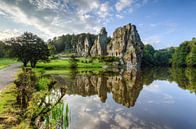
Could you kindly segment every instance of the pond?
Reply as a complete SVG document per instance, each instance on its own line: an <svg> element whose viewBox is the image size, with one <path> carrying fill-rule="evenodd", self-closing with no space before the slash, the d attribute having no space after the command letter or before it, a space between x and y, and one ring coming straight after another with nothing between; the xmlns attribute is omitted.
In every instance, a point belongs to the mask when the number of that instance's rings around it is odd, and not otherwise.
<svg viewBox="0 0 196 129"><path fill-rule="evenodd" d="M58 80L53 92L63 88L65 94L62 99L63 103L70 109L67 112L66 127L69 129L128 129L132 128L149 129L196 129L196 69L159 68L152 68L150 69L144 69L140 71L132 70L134 71L122 71L124 70L109 72L102 72L98 74L94 74L92 71L74 72L72 74L50 75L53 79ZM59 129L63 129L63 127L58 126Z"/></svg>

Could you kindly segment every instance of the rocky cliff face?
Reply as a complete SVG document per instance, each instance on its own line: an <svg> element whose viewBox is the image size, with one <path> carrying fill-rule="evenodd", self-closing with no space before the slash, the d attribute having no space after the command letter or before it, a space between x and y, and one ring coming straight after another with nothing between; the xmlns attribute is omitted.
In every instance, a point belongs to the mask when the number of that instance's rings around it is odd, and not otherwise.
<svg viewBox="0 0 196 129"><path fill-rule="evenodd" d="M92 56L106 56L107 54L107 32L105 28L103 27L100 32L91 49L90 54Z"/></svg>
<svg viewBox="0 0 196 129"><path fill-rule="evenodd" d="M91 47L90 42L88 37L85 37L85 38L81 36L80 36L78 40L78 42L76 46L76 51L77 55L82 56L88 56L90 53L90 49Z"/></svg>
<svg viewBox="0 0 196 129"><path fill-rule="evenodd" d="M94 42L90 41L88 37L79 37L78 42L76 46L76 51L79 56L115 56L120 58L120 63L123 65L127 66L128 70L129 69L133 67L140 67L141 63L141 59L143 54L143 44L138 33L135 25L128 24L126 25L118 28L114 31L113 36L110 42L108 44L107 32L105 28L103 27L97 37Z"/></svg>
<svg viewBox="0 0 196 129"><path fill-rule="evenodd" d="M122 27L117 28L113 34L113 37L110 42L107 46L107 50L108 56L116 56L120 58L121 60L121 64L123 64L127 66L127 68L136 67L140 67L141 63L141 59L143 54L143 44L138 33L135 25L134 25L129 24Z"/></svg>

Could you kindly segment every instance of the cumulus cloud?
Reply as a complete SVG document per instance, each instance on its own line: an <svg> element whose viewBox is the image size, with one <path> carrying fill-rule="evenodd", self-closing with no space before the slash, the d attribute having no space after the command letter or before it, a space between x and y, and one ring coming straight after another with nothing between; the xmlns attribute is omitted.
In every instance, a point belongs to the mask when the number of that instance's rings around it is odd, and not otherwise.
<svg viewBox="0 0 196 129"><path fill-rule="evenodd" d="M2 0L0 6L0 10L3 10L0 15L7 15L7 19L8 17L12 22L21 24L33 27L39 31L42 36L47 37L51 37L59 35L66 33L77 33L86 32L97 33L97 31L101 28L102 24L102 22L97 19L104 17L109 16L107 11L109 7L108 3L100 3L99 0L92 0L88 1L84 0L80 0L76 1L68 0L60 1L62 0L28 0L12 1Z"/></svg>
<svg viewBox="0 0 196 129"><path fill-rule="evenodd" d="M115 6L117 11L121 11L126 8L132 6L134 2L133 0L119 0L116 4Z"/></svg>
<svg viewBox="0 0 196 129"><path fill-rule="evenodd" d="M0 40L5 39L12 37L15 37L21 34L20 31L19 31L16 29L5 29L7 30L0 31Z"/></svg>
<svg viewBox="0 0 196 129"><path fill-rule="evenodd" d="M96 0L40 0L1 0L0 9L0 22L3 27L3 19L9 19L10 24L15 25L23 25L23 33L26 28L31 28L32 32L37 34L46 39L56 36L69 33L80 33L84 32L95 33L99 32L100 28L107 25L111 21L115 18L122 19L124 10L130 7L132 7L128 9L133 11L132 6L135 2L134 0L117 0L117 2L106 1ZM12 27L15 28L17 27Z"/></svg>

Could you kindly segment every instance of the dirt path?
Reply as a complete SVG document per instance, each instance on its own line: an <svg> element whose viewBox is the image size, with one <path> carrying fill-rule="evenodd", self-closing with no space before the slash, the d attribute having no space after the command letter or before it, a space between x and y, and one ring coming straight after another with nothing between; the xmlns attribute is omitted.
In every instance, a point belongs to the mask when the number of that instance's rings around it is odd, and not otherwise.
<svg viewBox="0 0 196 129"><path fill-rule="evenodd" d="M21 64L13 64L5 68L0 70L0 91L2 89L7 85L11 83L16 79L16 75L19 70L20 70Z"/></svg>

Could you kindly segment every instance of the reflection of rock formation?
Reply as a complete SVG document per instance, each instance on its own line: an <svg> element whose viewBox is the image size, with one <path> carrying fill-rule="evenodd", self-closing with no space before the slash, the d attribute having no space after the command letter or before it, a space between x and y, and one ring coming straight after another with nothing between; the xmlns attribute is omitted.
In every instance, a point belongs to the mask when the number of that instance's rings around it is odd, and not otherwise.
<svg viewBox="0 0 196 129"><path fill-rule="evenodd" d="M127 107L131 107L135 105L136 100L138 97L143 85L142 84L141 77L139 73L140 72L134 71L130 73L126 72L124 72L122 76L116 76L108 79L108 85L110 88L111 93L112 91L113 98L116 102L122 104Z"/></svg>
<svg viewBox="0 0 196 129"><path fill-rule="evenodd" d="M105 102L107 98L107 93L111 92L114 100L118 103L128 107L134 106L137 98L142 88L142 83L140 75L138 71L132 71L131 73L125 72L121 75L110 76L102 75L77 75L74 80L67 77L65 78L59 79L62 78L58 76L54 76L55 79L59 80L58 83L59 86L63 86L66 92L66 94L72 95L73 94L84 96L98 95L99 96L101 101ZM64 82L61 80L65 80Z"/></svg>

